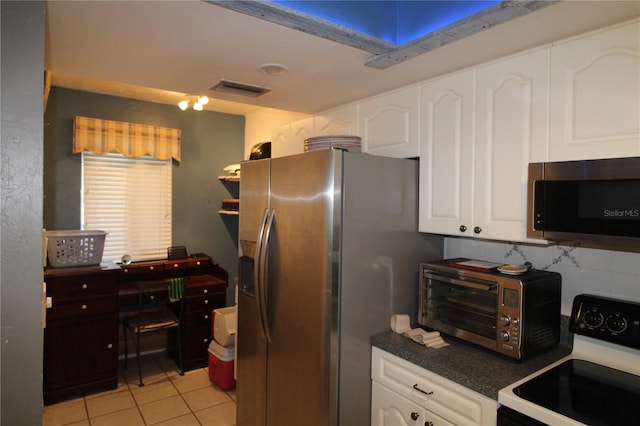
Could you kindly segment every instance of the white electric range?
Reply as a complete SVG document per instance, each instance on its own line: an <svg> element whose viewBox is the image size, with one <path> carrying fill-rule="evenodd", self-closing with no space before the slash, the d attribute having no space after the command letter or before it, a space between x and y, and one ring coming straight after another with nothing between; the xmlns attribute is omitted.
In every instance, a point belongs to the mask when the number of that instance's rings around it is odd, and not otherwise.
<svg viewBox="0 0 640 426"><path fill-rule="evenodd" d="M498 425L518 426L523 425L600 425L623 426L640 425L640 303L587 295L579 295L574 298L569 328L574 334L573 350L570 355L500 390L497 401L502 405L498 411Z"/></svg>

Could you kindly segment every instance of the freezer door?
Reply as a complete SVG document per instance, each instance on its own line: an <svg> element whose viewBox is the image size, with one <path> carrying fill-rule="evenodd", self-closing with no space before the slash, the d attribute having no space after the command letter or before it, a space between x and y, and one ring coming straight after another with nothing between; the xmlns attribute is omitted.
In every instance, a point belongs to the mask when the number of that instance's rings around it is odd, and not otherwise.
<svg viewBox="0 0 640 426"><path fill-rule="evenodd" d="M242 162L241 167L240 198L239 232L240 250L240 256L246 256L254 259L257 257L255 251L261 225L265 210L269 207L270 167L270 159Z"/></svg>
<svg viewBox="0 0 640 426"><path fill-rule="evenodd" d="M266 159L242 163L240 190L241 208L239 222L240 256L239 263L239 281L237 301L238 307L238 319L236 339L237 383L237 426L264 426L266 417L266 393L267 343L261 325L257 294L259 287L257 280L258 254L260 243L260 234L263 224L263 219L269 205L269 188L270 160Z"/></svg>
<svg viewBox="0 0 640 426"><path fill-rule="evenodd" d="M237 301L238 307L236 345L237 378L236 383L237 407L236 424L240 426L265 426L266 409L266 365L267 359L266 355L267 345L266 340L259 329L259 322L256 299L245 293L239 291Z"/></svg>
<svg viewBox="0 0 640 426"><path fill-rule="evenodd" d="M335 425L337 416L336 379L337 363L335 345L335 328L338 320L334 317L336 300L334 281L337 276L337 267L339 239L333 228L339 223L340 175L341 167L341 153L329 150L273 159L271 174L271 212L273 220L268 247L268 280L267 287L268 321L272 339L268 346L267 377L267 426L298 425Z"/></svg>

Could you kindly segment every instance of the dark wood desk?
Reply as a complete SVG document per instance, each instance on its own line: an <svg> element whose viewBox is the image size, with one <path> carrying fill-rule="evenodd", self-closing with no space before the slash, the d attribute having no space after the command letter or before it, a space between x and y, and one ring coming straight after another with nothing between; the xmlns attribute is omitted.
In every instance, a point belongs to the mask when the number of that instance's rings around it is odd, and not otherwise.
<svg viewBox="0 0 640 426"><path fill-rule="evenodd" d="M90 267L68 268L45 268L44 277L47 287L47 297L52 299L52 307L47 309L44 339L44 374L43 387L45 404L55 403L65 396L102 388L110 389L117 387L120 317L139 303L137 281L155 281L159 283L170 278L187 277L181 329L182 336L183 370L207 366L208 357L207 349L211 338L211 310L226 306L227 271L213 263L210 257L205 256L196 258L140 262L121 267L113 263ZM177 334L167 337L177 339Z"/></svg>

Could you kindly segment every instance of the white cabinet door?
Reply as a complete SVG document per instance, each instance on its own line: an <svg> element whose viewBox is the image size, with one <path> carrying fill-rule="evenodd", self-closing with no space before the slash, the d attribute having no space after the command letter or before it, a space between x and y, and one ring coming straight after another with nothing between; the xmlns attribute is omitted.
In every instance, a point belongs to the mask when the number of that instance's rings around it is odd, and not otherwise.
<svg viewBox="0 0 640 426"><path fill-rule="evenodd" d="M419 157L419 86L413 85L363 101L359 105L359 134L362 138L363 151L371 154L391 157L408 158Z"/></svg>
<svg viewBox="0 0 640 426"><path fill-rule="evenodd" d="M313 136L313 126L314 122L312 117L305 119L296 121L291 124L291 143L289 146L288 155L296 154L304 152L304 140L312 136Z"/></svg>
<svg viewBox="0 0 640 426"><path fill-rule="evenodd" d="M315 116L315 136L340 135L358 136L358 104L353 104L344 107L326 111Z"/></svg>
<svg viewBox="0 0 640 426"><path fill-rule="evenodd" d="M476 70L475 146L474 169L474 207L473 223L474 233L477 237L513 241L526 241L527 192L527 177L528 163L547 160L548 132L548 85L549 49L545 48L481 67Z"/></svg>
<svg viewBox="0 0 640 426"><path fill-rule="evenodd" d="M418 425L430 424L434 426L449 425L481 426L495 424L498 403L494 400L378 348L372 347L372 425L393 425L412 424L408 419L418 416Z"/></svg>
<svg viewBox="0 0 640 426"><path fill-rule="evenodd" d="M287 124L274 128L272 132L271 147L271 158L281 157L285 155L288 150L291 139L291 128L290 124Z"/></svg>
<svg viewBox="0 0 640 426"><path fill-rule="evenodd" d="M304 152L304 140L313 135L313 118L306 118L308 119L299 120L286 125L280 126L274 129L272 133L271 150L271 154L272 158L280 157L297 154Z"/></svg>
<svg viewBox="0 0 640 426"><path fill-rule="evenodd" d="M551 72L550 161L576 160L636 156L640 155L640 21L636 20L631 23L551 46Z"/></svg>
<svg viewBox="0 0 640 426"><path fill-rule="evenodd" d="M417 425L421 426L425 424L425 409L393 391L374 381L372 383L372 407L371 426L402 426Z"/></svg>
<svg viewBox="0 0 640 426"><path fill-rule="evenodd" d="M420 87L421 127L420 142L420 168L419 231L424 232L453 235L472 235L472 193L473 133L474 81L474 71L471 70L427 82Z"/></svg>

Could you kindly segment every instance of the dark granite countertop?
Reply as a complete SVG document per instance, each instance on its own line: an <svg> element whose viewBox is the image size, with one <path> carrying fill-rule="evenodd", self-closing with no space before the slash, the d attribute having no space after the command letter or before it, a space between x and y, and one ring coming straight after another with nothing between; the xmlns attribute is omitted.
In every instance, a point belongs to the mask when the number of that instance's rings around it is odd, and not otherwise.
<svg viewBox="0 0 640 426"><path fill-rule="evenodd" d="M499 390L544 367L570 354L572 350L572 336L568 331L568 318L563 317L561 339L561 343L552 349L533 356L520 362L458 339L445 335L441 336L450 345L437 349L426 347L390 330L372 336L370 340L372 345L432 372L493 399L497 401Z"/></svg>

